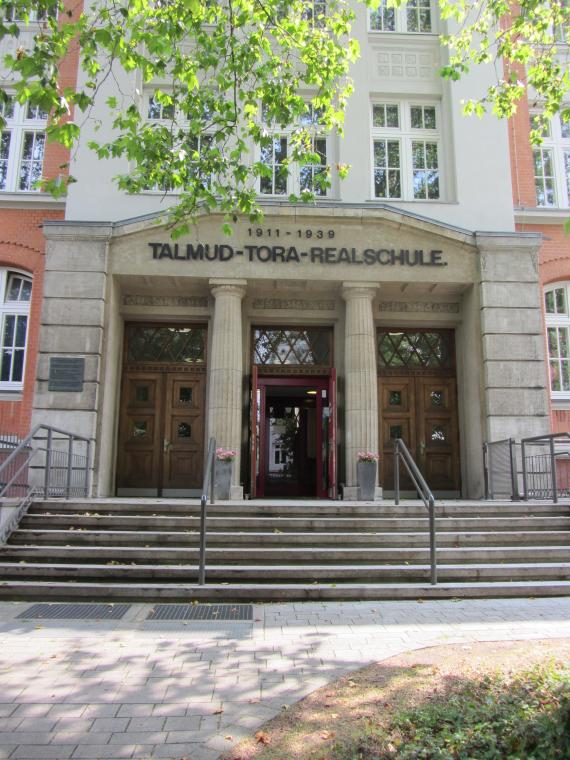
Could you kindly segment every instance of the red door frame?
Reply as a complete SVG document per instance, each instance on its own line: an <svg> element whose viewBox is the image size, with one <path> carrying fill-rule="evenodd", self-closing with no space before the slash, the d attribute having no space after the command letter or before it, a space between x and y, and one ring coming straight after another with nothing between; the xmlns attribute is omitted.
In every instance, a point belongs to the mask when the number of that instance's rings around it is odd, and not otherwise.
<svg viewBox="0 0 570 760"><path fill-rule="evenodd" d="M316 394L316 450L318 454L316 458L316 498L336 498L336 373L333 368L328 376L300 376L296 377L282 376L258 377L258 366L252 368L251 455L251 488L253 497L263 497L265 490L265 478L268 448L266 417L266 387L302 387L313 388L321 392ZM328 478L330 485L329 490L323 488L323 459L321 454L323 446L322 432L323 390L327 391L329 406L331 410L329 424L329 445ZM260 390L260 408L257 410L257 390ZM257 475L256 460L259 454L259 475ZM259 434L259 452L255 451ZM256 428L258 416L260 421L259 432Z"/></svg>

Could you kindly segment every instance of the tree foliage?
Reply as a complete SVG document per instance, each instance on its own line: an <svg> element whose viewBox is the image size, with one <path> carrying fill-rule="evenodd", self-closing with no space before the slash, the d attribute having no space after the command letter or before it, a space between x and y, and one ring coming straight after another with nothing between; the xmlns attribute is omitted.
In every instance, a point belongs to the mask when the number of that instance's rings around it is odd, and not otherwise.
<svg viewBox="0 0 570 760"><path fill-rule="evenodd" d="M32 46L19 45L4 61L5 80L19 102L31 101L51 114L47 138L73 148L87 117L101 110L93 108L112 79L125 74L138 77L139 88L114 88L116 92L106 99L113 137L89 142L100 158L122 158L127 169L116 178L120 188L132 194L151 188L178 194L170 213L174 229L183 233L199 207L224 212L227 228L240 213L255 219L262 216L256 190L259 179L271 171L262 157L272 147L271 127L290 129L289 154L278 170L286 174L302 164L319 164L313 138L334 130L342 134L344 108L353 86L348 69L359 53L358 44L350 35L355 10L348 0L98 0L81 12L64 7L62 0L13 0L0 11L0 38L19 38L23 24L31 23L35 30ZM498 78L481 99L465 103L466 112L481 115L489 105L501 117L510 116L528 84L544 107L545 118L562 109L564 118L570 114L563 104L569 88L567 48L561 41L570 28L567 0L521 0L517 7L504 0L439 0L442 18L450 20L458 30L442 38L451 53L441 75L456 80L477 64L495 64ZM310 201L330 184L334 171L342 178L349 167L336 165L316 175L315 183L300 193L300 199ZM80 74L77 86L62 86L58 76L61 63L75 49L79 50ZM62 195L73 180L62 166L62 175L45 181L44 189ZM153 106L161 118L149 121L142 90L154 88ZM378 0L357 0L363 5L378 6ZM389 5L400 5L404 0L388 0ZM7 95L0 87L0 106Z"/></svg>

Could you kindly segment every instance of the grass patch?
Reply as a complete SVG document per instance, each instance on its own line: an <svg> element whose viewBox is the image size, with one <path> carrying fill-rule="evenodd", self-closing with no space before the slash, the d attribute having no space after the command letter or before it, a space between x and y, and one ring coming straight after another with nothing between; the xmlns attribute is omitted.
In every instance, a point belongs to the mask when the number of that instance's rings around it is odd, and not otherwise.
<svg viewBox="0 0 570 760"><path fill-rule="evenodd" d="M406 654L363 669L314 692L269 722L254 736L224 755L225 760L421 760L570 760L570 639L552 641L500 642L432 648Z"/></svg>

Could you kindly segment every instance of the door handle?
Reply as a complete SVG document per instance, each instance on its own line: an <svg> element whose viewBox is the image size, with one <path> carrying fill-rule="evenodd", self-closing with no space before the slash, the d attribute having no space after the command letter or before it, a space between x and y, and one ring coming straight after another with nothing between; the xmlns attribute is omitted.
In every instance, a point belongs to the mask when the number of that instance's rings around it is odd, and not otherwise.
<svg viewBox="0 0 570 760"><path fill-rule="evenodd" d="M420 456L422 457L425 455L426 445L424 441L421 441L419 445L420 451Z"/></svg>
<svg viewBox="0 0 570 760"><path fill-rule="evenodd" d="M170 441L166 438L164 438L163 445L163 449L164 453L166 453L170 445Z"/></svg>

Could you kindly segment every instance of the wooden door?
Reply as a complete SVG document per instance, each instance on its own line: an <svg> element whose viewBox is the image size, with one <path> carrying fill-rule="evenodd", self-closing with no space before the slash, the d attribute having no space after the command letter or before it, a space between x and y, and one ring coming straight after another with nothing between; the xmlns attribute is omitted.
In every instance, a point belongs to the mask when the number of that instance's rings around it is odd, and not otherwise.
<svg viewBox="0 0 570 760"><path fill-rule="evenodd" d="M379 399L381 456L380 465L380 481L384 489L392 490L394 482L394 439L401 438L414 457L417 445L416 426L416 395L414 377L410 375L402 376L379 377ZM402 470L400 474L400 488L407 489L413 486L407 474Z"/></svg>
<svg viewBox="0 0 570 760"><path fill-rule="evenodd" d="M124 373L123 379L119 442L117 488L158 489L161 477L162 459L162 436L163 418L162 407L164 392L164 375L160 372L150 372L137 371Z"/></svg>
<svg viewBox="0 0 570 760"><path fill-rule="evenodd" d="M163 467L162 490L164 495L179 495L175 492L201 488L204 451L204 417L205 375L192 375L181 373L167 373L166 378L164 417L163 453Z"/></svg>
<svg viewBox="0 0 570 760"><path fill-rule="evenodd" d="M337 499L337 443L336 429L337 409L337 395L336 390L337 386L336 369L332 367L329 381L328 398L329 405L328 410L328 427L327 431L328 437L328 460L327 464L328 470L328 497L332 499Z"/></svg>
<svg viewBox="0 0 570 760"><path fill-rule="evenodd" d="M432 491L455 491L460 489L459 444L456 394L456 382L454 378L420 377L416 377L417 415L417 463Z"/></svg>

